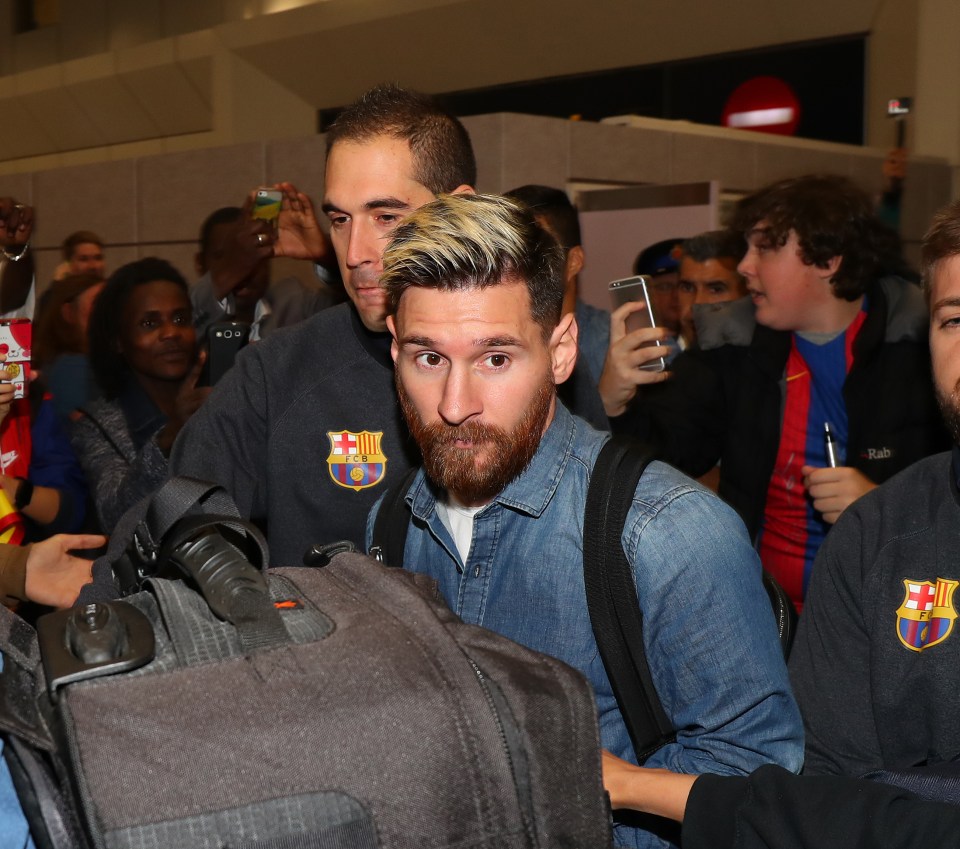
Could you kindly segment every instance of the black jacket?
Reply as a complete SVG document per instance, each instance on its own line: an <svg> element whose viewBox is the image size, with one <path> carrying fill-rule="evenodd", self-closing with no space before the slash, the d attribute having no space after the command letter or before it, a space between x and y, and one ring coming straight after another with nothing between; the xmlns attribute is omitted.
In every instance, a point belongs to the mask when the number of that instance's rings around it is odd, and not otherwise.
<svg viewBox="0 0 960 849"><path fill-rule="evenodd" d="M763 766L747 778L703 775L695 783L688 800L682 834L684 849L893 849L915 849L956 846L960 837L960 807L940 802L925 801L901 789L861 779L820 776L796 776L776 766Z"/></svg>
<svg viewBox="0 0 960 849"><path fill-rule="evenodd" d="M615 430L632 429L641 437L658 443L663 458L694 477L702 475L720 461L721 471L719 494L739 512L753 537L759 532L769 483L779 446L786 386L784 376L792 335L754 324L752 304L746 299L722 306L699 331L701 349L684 353L673 362L674 380L645 392L634 413L614 422ZM898 278L886 278L871 286L867 296L867 316L854 345L854 362L843 389L849 420L847 462L878 484L919 459L944 449L951 444L941 424L932 388L927 337L927 312L919 288Z"/></svg>

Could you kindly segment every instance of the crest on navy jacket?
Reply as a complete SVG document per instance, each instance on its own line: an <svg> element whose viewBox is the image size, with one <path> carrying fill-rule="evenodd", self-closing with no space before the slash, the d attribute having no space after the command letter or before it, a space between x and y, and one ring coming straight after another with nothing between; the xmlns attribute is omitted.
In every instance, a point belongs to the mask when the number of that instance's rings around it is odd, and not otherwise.
<svg viewBox="0 0 960 849"><path fill-rule="evenodd" d="M939 578L934 582L903 579L905 591L904 599L897 611L897 635L903 645L913 651L920 652L946 640L952 632L957 615L953 601L954 592L960 582Z"/></svg>
<svg viewBox="0 0 960 849"><path fill-rule="evenodd" d="M331 479L338 485L358 491L362 489L374 486L382 481L385 474L387 459L381 450L381 440L384 432L373 432L367 431L355 432L345 431L328 431L331 447L327 460Z"/></svg>

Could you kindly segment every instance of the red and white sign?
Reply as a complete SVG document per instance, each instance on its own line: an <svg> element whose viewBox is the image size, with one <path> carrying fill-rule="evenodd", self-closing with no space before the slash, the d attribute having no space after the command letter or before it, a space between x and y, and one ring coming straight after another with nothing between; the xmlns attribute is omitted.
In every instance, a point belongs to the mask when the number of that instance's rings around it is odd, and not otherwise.
<svg viewBox="0 0 960 849"><path fill-rule="evenodd" d="M722 126L786 135L794 135L799 124L800 114L799 101L790 86L778 78L766 76L753 78L739 85L728 99L722 114Z"/></svg>

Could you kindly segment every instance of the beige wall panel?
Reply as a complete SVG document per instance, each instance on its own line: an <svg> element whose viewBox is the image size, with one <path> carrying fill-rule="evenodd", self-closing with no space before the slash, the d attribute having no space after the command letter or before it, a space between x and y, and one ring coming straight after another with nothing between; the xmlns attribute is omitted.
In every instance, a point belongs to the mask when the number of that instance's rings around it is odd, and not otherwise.
<svg viewBox="0 0 960 849"><path fill-rule="evenodd" d="M110 76L99 79L69 85L68 91L95 127L99 136L111 144L116 144L164 136L163 125L153 121L134 96L121 83L117 77Z"/></svg>
<svg viewBox="0 0 960 849"><path fill-rule="evenodd" d="M892 148L896 141L895 122L886 116L886 103L891 98L916 95L916 78L918 47L918 0L882 0L878 5L867 43L865 107L865 140L867 144L882 148ZM912 127L908 122L907 146L913 148Z"/></svg>
<svg viewBox="0 0 960 849"><path fill-rule="evenodd" d="M324 187L324 170L326 147L323 135L316 135L298 139L272 141L266 144L266 164L265 183L270 184L282 181L290 181L309 196L317 209L318 213Z"/></svg>
<svg viewBox="0 0 960 849"><path fill-rule="evenodd" d="M161 0L136 0L132 3L128 0L107 0L107 17L110 35L108 49L113 50L123 49L143 44L164 37L160 10Z"/></svg>
<svg viewBox="0 0 960 849"><path fill-rule="evenodd" d="M223 102L217 102L216 129L229 134L229 138L239 142L307 135L316 130L316 109L248 62L231 55L224 57L224 63L218 64L216 74L222 73L222 79L215 79L215 98L223 97Z"/></svg>
<svg viewBox="0 0 960 849"><path fill-rule="evenodd" d="M213 61L210 55L204 56L179 59L179 65L182 71L197 93L201 100L208 108L212 107L213 96L212 92L213 88L212 75Z"/></svg>
<svg viewBox="0 0 960 849"><path fill-rule="evenodd" d="M501 183L498 191L507 191L518 186L531 183L548 185L563 188L570 169L570 140L572 121L514 114L504 116L503 131Z"/></svg>
<svg viewBox="0 0 960 849"><path fill-rule="evenodd" d="M163 139L163 151L168 153L192 151L226 145L223 134L213 132L202 132L188 135L177 136Z"/></svg>
<svg viewBox="0 0 960 849"><path fill-rule="evenodd" d="M33 203L33 177L29 174L11 174L0 176L0 197L14 197L17 201L32 205Z"/></svg>
<svg viewBox="0 0 960 849"><path fill-rule="evenodd" d="M102 152L103 148L84 148L76 150L65 151L57 155L57 165L54 167L62 167L85 166L93 164L100 164L104 163L104 158Z"/></svg>
<svg viewBox="0 0 960 849"><path fill-rule="evenodd" d="M470 136L477 163L477 189L482 192L495 193L505 188L502 170L502 155L504 140L504 123L509 116L501 114L466 117L462 121Z"/></svg>
<svg viewBox="0 0 960 849"><path fill-rule="evenodd" d="M137 172L139 235L144 242L175 240L193 241L204 218L216 208L226 205L239 205L250 188L259 185L264 178L264 157L262 144L250 143L222 148L170 154L137 161Z"/></svg>
<svg viewBox="0 0 960 849"><path fill-rule="evenodd" d="M930 163L912 162L910 164L905 185L901 213L901 232L904 240L920 242L928 227L933 213L953 199L953 194L949 179L945 178L944 169L940 166Z"/></svg>
<svg viewBox="0 0 960 849"><path fill-rule="evenodd" d="M948 157L955 165L960 161L960 52L957 48L957 35L960 30L960 5L954 0L921 0L917 24L920 48L917 65L917 100L915 104L915 115L911 116L913 145L912 149L924 155Z"/></svg>
<svg viewBox="0 0 960 849"><path fill-rule="evenodd" d="M104 151L109 161L120 161L133 158L158 155L168 152L163 139L154 139L114 145Z"/></svg>
<svg viewBox="0 0 960 849"><path fill-rule="evenodd" d="M218 30L208 29L200 31L178 35L173 39L175 53L177 60L183 62L191 59L208 57L219 50L223 50L223 45L218 35Z"/></svg>
<svg viewBox="0 0 960 849"><path fill-rule="evenodd" d="M884 157L878 153L871 153L864 151L860 156L858 151L853 151L846 157L846 169L844 173L866 191L872 194L879 194L882 188L882 165Z"/></svg>
<svg viewBox="0 0 960 849"><path fill-rule="evenodd" d="M3 118L3 128L0 134L0 159L14 159L22 157L42 155L55 152L58 148L42 126L18 98L1 98L0 102Z"/></svg>
<svg viewBox="0 0 960 849"><path fill-rule="evenodd" d="M60 49L62 59L67 60L104 53L109 49L107 6L106 0L59 0L61 40Z"/></svg>
<svg viewBox="0 0 960 849"><path fill-rule="evenodd" d="M108 247L105 255L107 264L106 268L108 275L126 264L142 257L157 255L155 251L144 252L135 246L129 245Z"/></svg>
<svg viewBox="0 0 960 849"><path fill-rule="evenodd" d="M742 140L734 140L706 135L674 133L671 137L671 169L668 182L677 183L701 182L722 179L722 189L747 191L756 187L757 146L746 137Z"/></svg>
<svg viewBox="0 0 960 849"><path fill-rule="evenodd" d="M845 161L835 153L829 151L811 148L782 146L778 144L762 144L757 149L757 187L762 186L780 179L814 173L838 173L845 174L847 170Z"/></svg>
<svg viewBox="0 0 960 849"><path fill-rule="evenodd" d="M59 61L59 27L48 27L28 32L13 35L13 56L14 70L19 73L52 65Z"/></svg>
<svg viewBox="0 0 960 849"><path fill-rule="evenodd" d="M212 129L213 123L211 89L212 59L209 54L199 57L192 54L185 67L177 58L183 48L192 53L192 48L210 43L205 38L179 39L165 38L140 47L119 51L116 57L118 75L156 125L164 129L166 136Z"/></svg>
<svg viewBox="0 0 960 849"><path fill-rule="evenodd" d="M99 133L79 104L63 86L63 66L56 65L18 74L13 79L16 93L24 107L41 127L46 138L50 139L55 149L59 151L90 147L105 143L107 139ZM88 63L84 60L76 64L70 63L73 70Z"/></svg>
<svg viewBox="0 0 960 849"><path fill-rule="evenodd" d="M632 183L668 183L671 170L671 133L648 129L582 122L575 125L571 134L570 178L577 179Z"/></svg>
<svg viewBox="0 0 960 849"><path fill-rule="evenodd" d="M204 99L180 66L174 64L160 67L144 68L123 73L120 77L125 88L137 102L140 108L149 118L152 126L160 129L163 136L193 133L213 129L213 114L209 100Z"/></svg>
<svg viewBox="0 0 960 849"><path fill-rule="evenodd" d="M38 212L37 236L42 247L58 246L69 233L81 229L93 230L108 243L136 242L137 236L135 167L132 161L117 163L104 163L50 170L35 175L35 202Z"/></svg>
<svg viewBox="0 0 960 849"><path fill-rule="evenodd" d="M65 88L60 87L33 93L21 100L27 109L40 125L58 151L69 151L98 146L108 143L109 139L100 134L77 100Z"/></svg>
<svg viewBox="0 0 960 849"><path fill-rule="evenodd" d="M213 63L210 56L180 61L180 67L185 76L197 93L200 99L212 112L213 94L212 67Z"/></svg>
<svg viewBox="0 0 960 849"><path fill-rule="evenodd" d="M130 262L147 257L158 257L169 262L182 274L190 285L198 278L195 267L195 255L197 248L195 242L185 243L163 244L148 243L141 245L137 251L123 261ZM111 271L116 267L111 264Z"/></svg>
<svg viewBox="0 0 960 849"><path fill-rule="evenodd" d="M57 167L61 167L61 154L56 154L43 155L32 157L25 157L7 162L0 162L0 173L5 174L30 173Z"/></svg>

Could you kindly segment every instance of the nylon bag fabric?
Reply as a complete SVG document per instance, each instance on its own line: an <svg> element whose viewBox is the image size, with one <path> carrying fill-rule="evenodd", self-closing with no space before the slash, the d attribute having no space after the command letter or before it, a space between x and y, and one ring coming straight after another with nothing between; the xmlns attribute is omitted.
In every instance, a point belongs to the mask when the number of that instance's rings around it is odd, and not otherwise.
<svg viewBox="0 0 960 849"><path fill-rule="evenodd" d="M152 578L144 591L115 604L132 604L151 620L156 642L156 658L138 670L64 685L56 705L58 734L92 846L108 849L297 849L578 847L610 846L609 818L600 777L600 748L592 692L584 677L559 661L526 649L488 631L464 624L443 604L430 580L384 567L357 553L338 554L325 569L275 569L264 573L289 641L250 652L234 626L215 617L203 597L181 581Z"/></svg>

